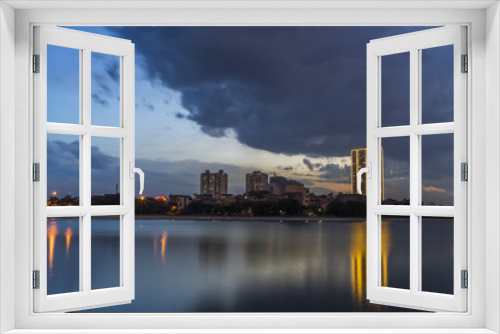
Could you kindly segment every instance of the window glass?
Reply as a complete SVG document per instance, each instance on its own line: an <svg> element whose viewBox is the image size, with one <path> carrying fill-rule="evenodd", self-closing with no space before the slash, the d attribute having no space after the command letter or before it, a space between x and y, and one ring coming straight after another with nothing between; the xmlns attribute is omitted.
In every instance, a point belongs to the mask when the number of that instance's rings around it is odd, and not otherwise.
<svg viewBox="0 0 500 334"><path fill-rule="evenodd" d="M410 289L410 222L409 217L400 217L382 216L381 221L381 248L380 252L381 269L380 286L387 287L406 289Z"/></svg>
<svg viewBox="0 0 500 334"><path fill-rule="evenodd" d="M99 137L92 137L91 158L91 188L92 194L91 205L120 205L120 144L121 140L119 138Z"/></svg>
<svg viewBox="0 0 500 334"><path fill-rule="evenodd" d="M421 220L422 246L421 244L422 254L422 291L441 293L448 294L453 294L454 252L454 218L424 217Z"/></svg>
<svg viewBox="0 0 500 334"><path fill-rule="evenodd" d="M409 125L410 121L410 52L381 56L381 115L382 127Z"/></svg>
<svg viewBox="0 0 500 334"><path fill-rule="evenodd" d="M80 205L79 195L80 179L80 137L76 135L49 134L47 136L47 206L69 206Z"/></svg>
<svg viewBox="0 0 500 334"><path fill-rule="evenodd" d="M422 149L422 205L454 206L454 134L438 134L436 135L426 135L421 137Z"/></svg>
<svg viewBox="0 0 500 334"><path fill-rule="evenodd" d="M80 291L79 275L80 273L80 218L76 217L68 217L64 218L47 218L47 294L51 295L56 294L74 292Z"/></svg>
<svg viewBox="0 0 500 334"><path fill-rule="evenodd" d="M102 217L92 217L91 222L91 249L92 253L91 260L91 289L98 289L116 287L120 287L120 252L121 218L118 216L104 216Z"/></svg>
<svg viewBox="0 0 500 334"><path fill-rule="evenodd" d="M382 204L393 205L410 205L410 156L409 152L410 148L410 141L409 137L393 137L389 138L381 138L381 194Z"/></svg>
<svg viewBox="0 0 500 334"><path fill-rule="evenodd" d="M453 122L454 118L454 61L453 57L454 53L454 45L447 45L434 48L425 49L421 50L421 60L422 72L421 76L422 98L422 123L430 123Z"/></svg>
<svg viewBox="0 0 500 334"><path fill-rule="evenodd" d="M92 125L119 127L120 123L120 57L96 52L92 52L91 61L92 71L91 78L91 121Z"/></svg>
<svg viewBox="0 0 500 334"><path fill-rule="evenodd" d="M52 45L47 45L47 122L79 124L80 120L80 50Z"/></svg>

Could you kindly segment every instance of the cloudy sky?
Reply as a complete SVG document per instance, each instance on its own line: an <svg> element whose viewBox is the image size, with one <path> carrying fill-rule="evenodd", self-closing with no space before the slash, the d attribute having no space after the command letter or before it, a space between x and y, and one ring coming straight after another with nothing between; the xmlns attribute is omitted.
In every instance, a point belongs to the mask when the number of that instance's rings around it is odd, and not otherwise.
<svg viewBox="0 0 500 334"><path fill-rule="evenodd" d="M421 27L79 27L75 29L128 39L136 45L136 165L146 171L146 195L191 194L199 192L199 174L206 169L215 170L223 169L229 174L229 193L242 193L244 189L244 174L254 170L275 173L304 182L315 193L350 192L350 150L366 146L366 45L370 40L425 29ZM78 51L51 46L49 50L48 103L48 121L78 123ZM452 51L451 47L441 47L423 52L423 85L422 118L424 123L453 121L452 67L449 61ZM119 106L119 62L117 57L93 53L92 59L92 125L118 126ZM382 126L409 124L409 97L408 54L383 57L382 64ZM449 203L453 189L451 168L453 135L441 135L423 139L424 181L424 200ZM78 138L52 135L48 140L49 191L78 193ZM93 193L113 193L119 174L119 145L114 139L96 138L92 141ZM385 139L386 198L408 198L408 138ZM56 176L64 168L64 178Z"/></svg>

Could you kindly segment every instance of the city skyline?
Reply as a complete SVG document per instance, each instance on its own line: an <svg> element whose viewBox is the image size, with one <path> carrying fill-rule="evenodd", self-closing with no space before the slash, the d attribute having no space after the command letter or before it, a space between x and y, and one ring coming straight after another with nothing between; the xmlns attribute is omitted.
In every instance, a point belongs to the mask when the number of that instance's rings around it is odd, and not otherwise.
<svg viewBox="0 0 500 334"><path fill-rule="evenodd" d="M75 29L130 39L136 44L136 165L146 172L145 194L150 197L167 193L192 194L199 189L198 179L200 171L224 169L229 174L228 193L244 193L246 173L256 170L263 170L301 181L315 193L350 192L350 149L365 146L366 134L365 47L370 40L429 28L425 27L70 27ZM53 180L47 191L57 190L61 193L78 194L75 166L78 154L74 138L61 136L49 141L49 173L65 175L59 180ZM98 189L93 188L92 193L114 192L118 159L115 148L103 141L92 146L92 155ZM447 141L439 141L427 152L434 162L423 176L426 193L451 196L453 190L446 164L450 155L441 154ZM103 72L94 82L93 106L98 106L104 123L107 116L104 111L115 106L115 96L110 88L117 76L117 65L104 57L92 70ZM386 152L388 175L386 179L386 197L404 197L403 182L409 169L401 143L395 143L393 151ZM59 70L50 80L61 80L74 66L64 54L55 55L51 62L57 63ZM50 101L56 118L66 110L64 102ZM396 122L405 118L398 110L388 108L387 113ZM437 109L449 100L449 94L432 99ZM396 96L404 87L398 78L392 87ZM404 62L397 60L394 69L404 68ZM432 121L438 122L443 116L437 112Z"/></svg>

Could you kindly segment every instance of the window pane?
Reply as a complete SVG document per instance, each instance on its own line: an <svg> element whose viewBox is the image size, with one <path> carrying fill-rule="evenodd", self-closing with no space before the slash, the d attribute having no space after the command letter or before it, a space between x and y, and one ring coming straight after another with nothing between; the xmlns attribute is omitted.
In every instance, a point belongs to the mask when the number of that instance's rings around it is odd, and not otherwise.
<svg viewBox="0 0 500 334"><path fill-rule="evenodd" d="M438 135L430 135L422 136L422 205L441 205L454 206L454 173L453 169L454 165L454 134L440 134Z"/></svg>
<svg viewBox="0 0 500 334"><path fill-rule="evenodd" d="M422 222L422 291L442 293L449 294L453 294L454 245L454 218L423 217Z"/></svg>
<svg viewBox="0 0 500 334"><path fill-rule="evenodd" d="M47 206L68 206L79 205L79 185L80 167L79 163L80 157L80 140L78 135L47 134Z"/></svg>
<svg viewBox="0 0 500 334"><path fill-rule="evenodd" d="M381 184L381 194L382 204L393 205L409 205L410 191L410 181L409 156L410 142L409 137L391 137L391 138L381 138L381 173L382 177Z"/></svg>
<svg viewBox="0 0 500 334"><path fill-rule="evenodd" d="M410 253L410 222L409 217L399 218L401 217L382 216L381 221L381 286L405 289L410 289Z"/></svg>
<svg viewBox="0 0 500 334"><path fill-rule="evenodd" d="M384 56L381 57L381 119L383 127L394 126L409 125L410 115L410 52Z"/></svg>
<svg viewBox="0 0 500 334"><path fill-rule="evenodd" d="M47 45L47 122L79 124L80 120L80 50L57 46Z"/></svg>
<svg viewBox="0 0 500 334"><path fill-rule="evenodd" d="M92 168L91 175L92 180L91 185L92 196L91 201L91 205L120 205L120 138L92 137L91 141L92 145L91 152L91 164Z"/></svg>
<svg viewBox="0 0 500 334"><path fill-rule="evenodd" d="M120 127L120 57L118 56L92 52L91 61L92 75L91 82L91 121L92 125Z"/></svg>
<svg viewBox="0 0 500 334"><path fill-rule="evenodd" d="M422 102L422 123L429 123L450 122L454 122L454 76L453 70L454 66L453 51L454 45L444 46L421 50L422 72L421 76Z"/></svg>
<svg viewBox="0 0 500 334"><path fill-rule="evenodd" d="M77 217L69 218L51 218L47 219L47 295L80 291L79 284L80 260L79 237L79 229L80 219Z"/></svg>
<svg viewBox="0 0 500 334"><path fill-rule="evenodd" d="M120 286L120 216L111 216L109 217L92 217L91 224L91 289L100 289Z"/></svg>

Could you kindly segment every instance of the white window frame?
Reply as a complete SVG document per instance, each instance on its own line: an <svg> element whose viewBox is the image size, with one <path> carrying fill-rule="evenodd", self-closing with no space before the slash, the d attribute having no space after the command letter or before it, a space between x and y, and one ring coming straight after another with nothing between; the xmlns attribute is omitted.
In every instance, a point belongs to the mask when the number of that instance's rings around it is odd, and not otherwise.
<svg viewBox="0 0 500 334"><path fill-rule="evenodd" d="M467 163L467 73L462 73L461 55L467 54L466 28L460 25L432 29L373 40L367 46L367 162L370 166L371 177L367 178L367 297L372 303L390 305L409 305L413 308L432 311L443 310L463 312L467 309L467 290L461 287L461 270L467 270L467 182L460 180L461 163ZM454 117L453 122L422 124L422 51L428 49L452 44ZM445 294L422 291L422 217L453 217L453 294ZM453 134L453 160L454 206L432 206L422 205L422 141L423 135ZM382 244L381 227L383 215L390 216L407 216L409 221L409 289L386 287L381 284L382 265L381 256ZM381 59L385 56L404 53L409 52L409 125L383 127L382 121L382 86L381 77L384 70ZM382 205L381 191L382 169L382 140L392 137L409 139L409 193L410 205Z"/></svg>
<svg viewBox="0 0 500 334"><path fill-rule="evenodd" d="M39 164L40 179L33 185L34 197L34 269L39 271L40 279L39 288L34 290L34 312L65 311L72 311L92 308L92 305L117 305L127 303L134 299L135 285L135 217L134 182L132 169L135 161L135 58L134 45L127 40L104 36L57 27L37 26L34 29L34 54L39 54L39 73L33 74L34 92L34 162ZM55 45L78 50L80 61L80 117L78 124L72 124L47 122L47 45ZM46 219L58 217L79 217L79 290L75 292L47 295L47 254ZM47 188L47 134L61 134L78 136L80 146L79 167L79 206L47 206L46 200ZM92 125L91 116L91 81L92 51L119 57L120 84L120 93L119 127L113 127ZM102 289L91 289L91 234L92 216L119 216L119 226L120 251L119 260L119 286ZM92 138L114 138L119 141L120 181L120 205L91 205L91 150Z"/></svg>
<svg viewBox="0 0 500 334"><path fill-rule="evenodd" d="M0 332L15 329L14 333L38 333L37 329L60 329L61 333L69 333L84 328L93 333L103 332L107 329L129 329L127 333L144 333L146 328L166 330L160 332L180 332L180 328L191 328L195 332L255 332L292 332L341 333L343 329L363 333L451 333L489 333L500 332L499 246L500 242L500 176L498 172L500 161L499 109L500 105L500 14L497 1L400 1L396 2L376 1L310 1L228 2L208 1L201 2L99 1L5 1L0 6L0 125L0 271ZM468 26L470 65L468 107L471 111L468 116L470 167L468 215L470 241L468 248L469 287L468 292L468 313L402 314L346 313L244 314L34 314L31 285L32 255L32 184L30 180L33 131L31 65L32 27L36 24L79 25L398 25L433 25L462 24ZM14 188L16 197L11 197Z"/></svg>

